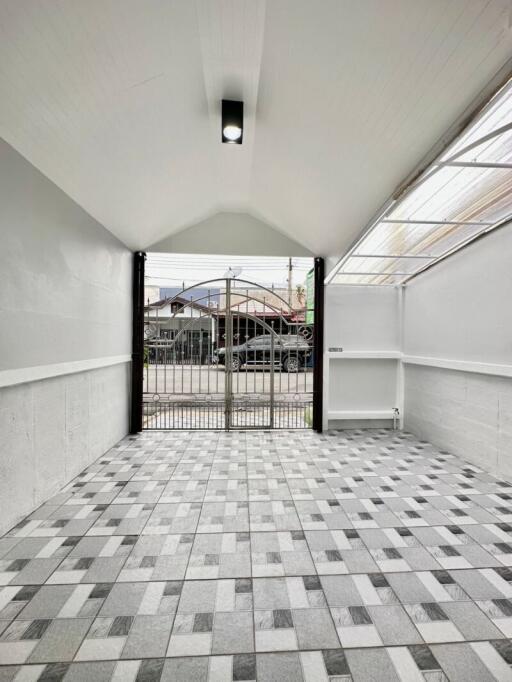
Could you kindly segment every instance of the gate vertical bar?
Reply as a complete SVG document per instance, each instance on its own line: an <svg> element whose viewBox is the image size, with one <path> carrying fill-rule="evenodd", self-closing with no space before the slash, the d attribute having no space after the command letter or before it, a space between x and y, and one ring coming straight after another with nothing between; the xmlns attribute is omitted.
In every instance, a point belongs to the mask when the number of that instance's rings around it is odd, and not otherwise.
<svg viewBox="0 0 512 682"><path fill-rule="evenodd" d="M316 432L321 433L323 429L323 356L324 334L324 287L325 265L324 258L315 256L314 263L314 331L313 355L314 359L313 376L313 428Z"/></svg>
<svg viewBox="0 0 512 682"><path fill-rule="evenodd" d="M274 405L275 389L274 384L275 362L274 352L275 348L275 333L273 330L270 336L270 348L271 346L270 355L270 429L274 429Z"/></svg>
<svg viewBox="0 0 512 682"><path fill-rule="evenodd" d="M132 303L132 359L130 433L135 434L143 430L143 382L144 360L144 282L146 254L142 252L135 252L133 262Z"/></svg>
<svg viewBox="0 0 512 682"><path fill-rule="evenodd" d="M233 396L232 395L232 359L233 333L231 307L231 279L227 278L226 282L225 307L226 312L225 317L225 397L225 430L229 431L231 427L232 419Z"/></svg>

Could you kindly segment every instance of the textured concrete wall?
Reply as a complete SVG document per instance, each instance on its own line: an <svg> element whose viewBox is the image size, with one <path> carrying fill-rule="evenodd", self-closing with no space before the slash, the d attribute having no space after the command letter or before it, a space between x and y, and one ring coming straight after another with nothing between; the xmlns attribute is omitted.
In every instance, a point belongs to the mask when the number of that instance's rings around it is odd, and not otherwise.
<svg viewBox="0 0 512 682"><path fill-rule="evenodd" d="M129 363L0 389L0 497L1 503L0 534L5 532L47 499L126 434L128 429L128 411Z"/></svg>
<svg viewBox="0 0 512 682"><path fill-rule="evenodd" d="M0 254L0 375L0 405L0 532L5 531L51 495L123 436L128 430L129 363L124 361L131 352L131 253L118 240L9 146L0 140L0 232L2 239ZM81 373L63 374L75 370L77 362Z"/></svg>
<svg viewBox="0 0 512 682"><path fill-rule="evenodd" d="M512 477L512 382L509 378L412 365L406 365L405 378L406 429L473 463L499 475Z"/></svg>

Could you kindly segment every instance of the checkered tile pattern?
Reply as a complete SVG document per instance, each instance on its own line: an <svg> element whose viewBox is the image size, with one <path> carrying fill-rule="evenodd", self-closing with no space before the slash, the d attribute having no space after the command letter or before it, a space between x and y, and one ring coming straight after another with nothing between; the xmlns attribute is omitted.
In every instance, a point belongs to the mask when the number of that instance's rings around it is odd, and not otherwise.
<svg viewBox="0 0 512 682"><path fill-rule="evenodd" d="M512 678L512 485L405 433L381 430L316 433L306 432L153 432L126 438L0 540L0 681L229 682L482 682Z"/></svg>

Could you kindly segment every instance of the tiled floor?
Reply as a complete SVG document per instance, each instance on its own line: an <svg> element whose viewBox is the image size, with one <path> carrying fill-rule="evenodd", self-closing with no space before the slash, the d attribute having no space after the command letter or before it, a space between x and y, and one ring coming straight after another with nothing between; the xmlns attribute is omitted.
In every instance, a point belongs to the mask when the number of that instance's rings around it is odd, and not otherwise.
<svg viewBox="0 0 512 682"><path fill-rule="evenodd" d="M512 486L408 434L379 430L334 432L320 436L308 432L188 433L151 432L124 440L0 541L0 680L32 681L201 682L249 681L268 682L393 682L481 682L512 679L512 491Z"/></svg>

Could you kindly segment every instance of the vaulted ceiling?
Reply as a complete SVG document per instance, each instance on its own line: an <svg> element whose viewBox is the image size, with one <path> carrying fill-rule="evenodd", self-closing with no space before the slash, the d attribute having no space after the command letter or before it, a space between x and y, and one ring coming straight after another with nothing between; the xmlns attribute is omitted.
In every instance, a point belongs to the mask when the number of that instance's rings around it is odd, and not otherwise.
<svg viewBox="0 0 512 682"><path fill-rule="evenodd" d="M507 0L159 0L1 0L0 5L0 135L130 248L144 248L220 212L246 213L267 223L316 254L341 255L398 185L512 55L511 2ZM220 101L223 97L245 100L244 144L240 146L220 144Z"/></svg>

